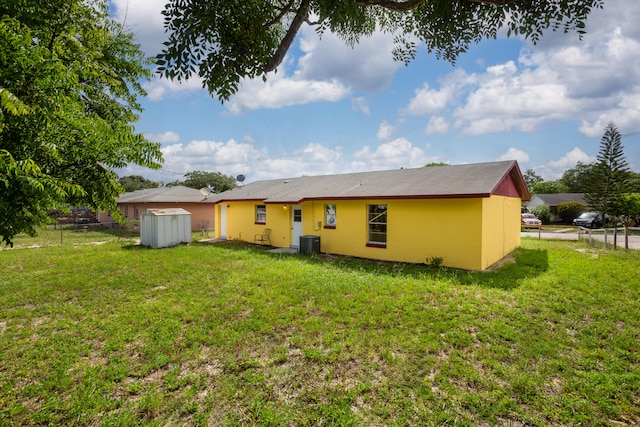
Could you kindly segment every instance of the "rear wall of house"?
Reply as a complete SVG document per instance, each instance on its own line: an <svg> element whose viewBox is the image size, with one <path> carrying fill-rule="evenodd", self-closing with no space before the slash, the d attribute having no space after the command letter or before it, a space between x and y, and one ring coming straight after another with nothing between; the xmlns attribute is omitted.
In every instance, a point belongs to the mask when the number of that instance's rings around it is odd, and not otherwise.
<svg viewBox="0 0 640 427"><path fill-rule="evenodd" d="M410 200L387 200L327 201L322 203L314 202L312 211L316 220L322 219L324 225L324 205L328 203L336 204L336 229L323 227L320 231L308 230L312 234L319 234L321 238L321 252L392 261L419 263L427 263L436 258L441 258L444 266L474 269L480 266L481 236L481 215L482 203L480 199L416 199ZM368 246L368 234L367 213L369 204L385 204L387 208L387 241L385 247ZM313 224L305 218L304 224ZM308 216L309 208L303 211Z"/></svg>
<svg viewBox="0 0 640 427"><path fill-rule="evenodd" d="M485 269L506 256L521 244L520 231L521 224L520 223L521 200L517 198L501 196L493 196L483 200L482 239L482 261L480 269Z"/></svg>
<svg viewBox="0 0 640 427"><path fill-rule="evenodd" d="M272 230L270 238L273 246L282 247L290 247L291 233L290 209L289 205L275 204L265 204L261 202L249 201L241 201L239 202L223 202L226 206L226 238L233 240L241 240L249 242L253 242L256 234L262 234L266 227ZM256 221L256 205L265 205L266 209L266 222L262 223ZM216 204L216 221L220 221L220 206ZM221 237L221 231L218 227L216 230L216 237Z"/></svg>
<svg viewBox="0 0 640 427"><path fill-rule="evenodd" d="M519 199L499 196L488 198L434 199L344 200L309 201L302 204L303 216L303 235L320 235L320 251L325 253L399 262L426 263L441 258L444 266L475 270L482 270L501 259L520 244ZM226 209L227 227L227 238L253 242L254 236L269 227L272 231L271 238L272 245L278 247L288 247L299 242L292 242L291 206L282 204L266 204L266 223L256 223L256 205L260 202L229 202ZM384 247L369 245L367 216L369 204L383 204L387 206L387 241ZM326 226L325 208L327 204L336 204L336 226Z"/></svg>

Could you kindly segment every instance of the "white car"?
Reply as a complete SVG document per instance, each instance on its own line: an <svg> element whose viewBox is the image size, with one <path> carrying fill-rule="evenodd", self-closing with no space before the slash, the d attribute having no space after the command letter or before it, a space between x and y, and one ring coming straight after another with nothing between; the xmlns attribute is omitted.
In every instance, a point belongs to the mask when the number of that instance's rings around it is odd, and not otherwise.
<svg viewBox="0 0 640 427"><path fill-rule="evenodd" d="M538 226L542 224L542 221L539 219L534 215L530 213L522 213L521 216L521 221L523 225L533 225Z"/></svg>

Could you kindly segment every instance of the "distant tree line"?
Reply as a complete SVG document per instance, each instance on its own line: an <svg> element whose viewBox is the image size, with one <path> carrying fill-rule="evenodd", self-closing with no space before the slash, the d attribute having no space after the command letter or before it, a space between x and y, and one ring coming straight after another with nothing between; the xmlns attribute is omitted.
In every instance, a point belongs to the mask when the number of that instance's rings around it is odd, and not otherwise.
<svg viewBox="0 0 640 427"><path fill-rule="evenodd" d="M624 155L621 136L614 122L609 122L601 139L599 152L595 162L587 164L578 161L575 167L565 171L560 179L552 181L545 181L532 169L527 169L524 174L524 178L532 194L584 193L586 205L574 202L562 203L558 205L558 215L564 220L572 218L589 209L600 213L603 218L608 218L612 221L621 219L633 222L640 222L640 174L629 170L627 162ZM540 206L538 210L534 213L544 221L549 216L549 212L545 211L544 207Z"/></svg>
<svg viewBox="0 0 640 427"><path fill-rule="evenodd" d="M562 177L557 180L546 181L532 169L527 169L523 175L531 194L547 194L570 193L585 193L589 191L588 184L593 181L597 162L586 164L582 162L578 162L574 168L569 169L563 173ZM632 192L640 192L640 174L632 171L626 171L628 183Z"/></svg>
<svg viewBox="0 0 640 427"><path fill-rule="evenodd" d="M183 181L177 180L166 185L179 185L197 189L208 188L214 193L219 193L236 187L236 178L230 176L226 176L218 172L196 171L186 173ZM136 191L145 188L158 188L161 184L138 175L120 177L119 182L127 192Z"/></svg>

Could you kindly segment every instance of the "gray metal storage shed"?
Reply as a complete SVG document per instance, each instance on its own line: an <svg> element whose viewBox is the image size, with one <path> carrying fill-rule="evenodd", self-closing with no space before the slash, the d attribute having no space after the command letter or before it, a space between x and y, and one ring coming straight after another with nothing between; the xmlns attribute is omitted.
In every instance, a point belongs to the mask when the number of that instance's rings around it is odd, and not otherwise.
<svg viewBox="0 0 640 427"><path fill-rule="evenodd" d="M148 209L141 217L141 245L159 248L178 245L178 244L191 242L191 213L181 208L169 208L165 209Z"/></svg>

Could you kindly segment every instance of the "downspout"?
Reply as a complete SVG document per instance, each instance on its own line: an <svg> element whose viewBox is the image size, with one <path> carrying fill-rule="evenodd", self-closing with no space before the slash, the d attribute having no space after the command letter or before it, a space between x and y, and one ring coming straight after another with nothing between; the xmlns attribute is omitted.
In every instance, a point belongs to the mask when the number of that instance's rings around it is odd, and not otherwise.
<svg viewBox="0 0 640 427"><path fill-rule="evenodd" d="M316 228L315 211L315 203L316 202L312 201L312 227L314 231L320 231L322 228L322 222L320 221L317 222L317 227L319 228Z"/></svg>

